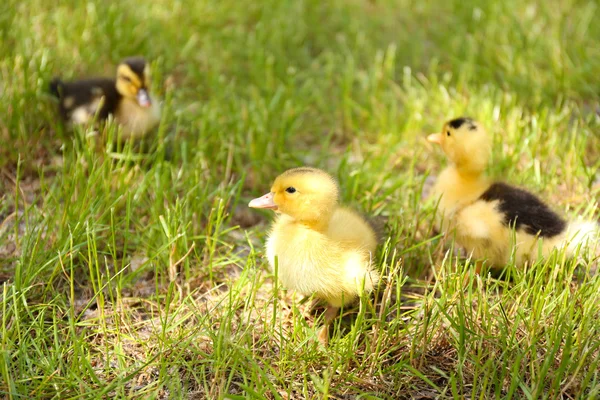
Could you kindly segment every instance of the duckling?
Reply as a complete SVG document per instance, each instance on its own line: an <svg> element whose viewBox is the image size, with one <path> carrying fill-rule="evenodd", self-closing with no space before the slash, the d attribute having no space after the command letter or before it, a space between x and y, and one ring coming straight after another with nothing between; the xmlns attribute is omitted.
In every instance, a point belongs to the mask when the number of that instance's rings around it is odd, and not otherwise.
<svg viewBox="0 0 600 400"><path fill-rule="evenodd" d="M279 278L284 286L307 296L314 294L316 298L327 302L328 306L325 313L325 325L319 330L318 338L321 343L326 344L328 339L329 325L338 313L339 308L354 301L362 291L371 292L379 280L379 274L373 270L372 260L377 244L377 238L373 229L361 216L349 209L338 205L339 188L333 177L318 168L301 167L289 170L276 178L269 193L250 202L249 207L255 208L272 209L278 214L272 226L266 245L267 258L272 269L277 265Z"/></svg>
<svg viewBox="0 0 600 400"><path fill-rule="evenodd" d="M150 97L148 90L150 86L150 68L143 57L130 57L122 61L118 66L116 79L104 78L93 78L67 82L54 78L50 84L50 92L59 99L59 110L62 118L72 124L87 124L97 116L98 121L106 120L111 114L122 129L120 138L124 140L131 138L139 139L157 126L160 120L161 112L160 105Z"/></svg>
<svg viewBox="0 0 600 400"><path fill-rule="evenodd" d="M566 248L568 254L573 255L580 246L592 241L599 230L595 222L568 222L533 193L501 182L493 182L485 174L491 151L491 139L481 124L471 118L461 117L446 122L441 132L428 135L428 142L439 144L451 163L439 176L432 190L431 197L438 202L438 229L443 232L455 234L455 240L477 260L476 269L479 274L484 258L489 266L500 267L508 263L513 253L516 265L535 261L540 257L545 258L556 248Z"/></svg>

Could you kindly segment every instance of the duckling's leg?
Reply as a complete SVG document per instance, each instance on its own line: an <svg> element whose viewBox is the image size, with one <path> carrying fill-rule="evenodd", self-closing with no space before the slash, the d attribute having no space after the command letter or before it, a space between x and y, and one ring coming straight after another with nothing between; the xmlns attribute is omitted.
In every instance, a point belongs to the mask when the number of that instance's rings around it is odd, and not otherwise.
<svg viewBox="0 0 600 400"><path fill-rule="evenodd" d="M475 273L480 276L483 265L483 260L477 260L475 266Z"/></svg>
<svg viewBox="0 0 600 400"><path fill-rule="evenodd" d="M319 330L318 334L318 338L319 342L325 346L328 344L329 334L329 326L338 314L340 308L333 306L329 305L326 309L324 316L324 326Z"/></svg>
<svg viewBox="0 0 600 400"><path fill-rule="evenodd" d="M323 303L321 299L317 298L316 298L312 300L311 303L308 308L308 311L311 312L323 306Z"/></svg>
<svg viewBox="0 0 600 400"><path fill-rule="evenodd" d="M323 306L322 300L318 298L310 299L310 297L311 296L303 298L300 302L300 304L304 305L305 303L309 302L306 307L302 308L302 314L304 318L309 319L314 313L317 309Z"/></svg>

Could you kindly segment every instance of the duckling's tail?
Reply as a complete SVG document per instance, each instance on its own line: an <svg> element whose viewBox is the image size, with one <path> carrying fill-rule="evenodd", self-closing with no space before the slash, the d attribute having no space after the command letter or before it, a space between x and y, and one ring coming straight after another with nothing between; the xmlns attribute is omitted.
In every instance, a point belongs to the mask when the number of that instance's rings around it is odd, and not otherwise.
<svg viewBox="0 0 600 400"><path fill-rule="evenodd" d="M61 92L63 91L63 87L64 85L61 79L55 76L49 84L49 90L51 94L58 98L60 98Z"/></svg>
<svg viewBox="0 0 600 400"><path fill-rule="evenodd" d="M600 224L592 221L574 221L569 224L567 232L567 249L569 254L579 254L583 251L596 255L600 252Z"/></svg>
<svg viewBox="0 0 600 400"><path fill-rule="evenodd" d="M364 216L365 219L369 225L375 233L376 237L378 243L381 243L385 237L385 229L387 218L383 216L368 217Z"/></svg>

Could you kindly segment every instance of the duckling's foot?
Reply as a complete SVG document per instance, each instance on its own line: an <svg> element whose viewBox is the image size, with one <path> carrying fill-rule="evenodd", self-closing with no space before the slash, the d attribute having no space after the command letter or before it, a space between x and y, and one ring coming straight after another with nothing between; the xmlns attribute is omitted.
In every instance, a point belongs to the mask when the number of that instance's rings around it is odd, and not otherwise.
<svg viewBox="0 0 600 400"><path fill-rule="evenodd" d="M329 325L324 325L326 326L323 326L319 329L317 337L319 342L324 346L328 346L329 332Z"/></svg>

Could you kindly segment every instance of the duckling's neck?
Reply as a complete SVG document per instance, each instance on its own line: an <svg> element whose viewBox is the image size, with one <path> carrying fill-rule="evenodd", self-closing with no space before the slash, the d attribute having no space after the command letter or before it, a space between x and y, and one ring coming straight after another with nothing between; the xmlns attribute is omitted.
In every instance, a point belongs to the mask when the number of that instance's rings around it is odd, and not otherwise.
<svg viewBox="0 0 600 400"><path fill-rule="evenodd" d="M324 217L314 220L296 220L296 222L303 225L312 230L323 233L327 231L331 217L332 216L326 216L328 217Z"/></svg>
<svg viewBox="0 0 600 400"><path fill-rule="evenodd" d="M310 208L302 210L294 215L287 214L294 223L315 231L323 233L327 231L330 223L330 221L337 208L337 204L313 204Z"/></svg>
<svg viewBox="0 0 600 400"><path fill-rule="evenodd" d="M333 214L334 210L327 210L326 212L322 211L309 216L305 214L300 218L291 215L283 214L287 218L290 223L298 225L311 230L323 233L327 231L329 227L330 221Z"/></svg>
<svg viewBox="0 0 600 400"><path fill-rule="evenodd" d="M457 172L462 178L469 180L476 180L485 175L485 171L489 162L488 150L482 150L480 151L474 151L470 153L462 152L454 155L451 160L451 165L453 165Z"/></svg>
<svg viewBox="0 0 600 400"><path fill-rule="evenodd" d="M121 139L126 139L130 137L137 138L143 137L148 132L156 126L160 121L161 108L158 102L153 101L151 107L147 108L141 107L135 100L123 97L116 111L115 117L118 123L122 126L123 130L121 134Z"/></svg>
<svg viewBox="0 0 600 400"><path fill-rule="evenodd" d="M454 164L448 168L453 168L458 179L465 184L479 182L486 179L485 172L484 170L477 168L467 167Z"/></svg>
<svg viewBox="0 0 600 400"><path fill-rule="evenodd" d="M455 167L457 165L450 165L441 173L437 180L432 193L435 199L443 194L442 204L440 205L442 209L452 209L461 204L467 204L480 196L489 186L489 181L486 175L481 171L467 170Z"/></svg>

